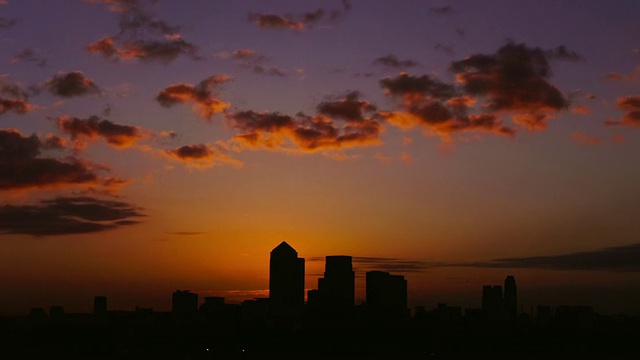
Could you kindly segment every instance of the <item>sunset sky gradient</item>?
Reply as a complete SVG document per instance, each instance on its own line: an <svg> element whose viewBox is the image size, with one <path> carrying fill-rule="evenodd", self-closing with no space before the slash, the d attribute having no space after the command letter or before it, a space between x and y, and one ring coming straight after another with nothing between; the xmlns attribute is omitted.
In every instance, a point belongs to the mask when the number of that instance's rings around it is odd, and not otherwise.
<svg viewBox="0 0 640 360"><path fill-rule="evenodd" d="M0 315L26 314L31 307L64 306L66 311L89 312L95 295L107 296L110 309L130 310L138 306L169 310L172 291L186 288L203 296L223 296L230 302L268 296L269 251L285 240L306 260L306 288L316 288L327 255L353 255L358 302L364 299L364 271L380 269L407 277L410 307L440 303L479 308L483 284L501 284L507 275L515 275L523 311L537 305L587 304L602 312L640 313L640 33L638 1L438 1L416 0L393 1L69 0L0 0Z"/></svg>

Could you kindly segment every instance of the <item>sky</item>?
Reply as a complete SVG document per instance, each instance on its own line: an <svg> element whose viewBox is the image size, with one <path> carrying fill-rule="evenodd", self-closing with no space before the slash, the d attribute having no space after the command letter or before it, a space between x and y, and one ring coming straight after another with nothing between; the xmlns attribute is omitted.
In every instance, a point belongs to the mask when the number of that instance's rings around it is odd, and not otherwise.
<svg viewBox="0 0 640 360"><path fill-rule="evenodd" d="M174 290L190 290L200 296L224 296L227 303L268 296L269 252L284 240L306 259L306 288L315 289L327 255L351 255L356 271L356 301L364 300L364 272L381 269L407 278L409 307L433 308L439 303L466 308L481 307L482 285L501 285L508 274L516 277L521 310L529 312L538 305L590 305L600 313L640 313L640 27L637 20L639 1L532 1L325 0L321 1L141 0L0 0L0 315L27 314L32 307L63 306L67 312L90 312L94 295L107 296L110 310L131 310L138 306L168 311Z"/></svg>

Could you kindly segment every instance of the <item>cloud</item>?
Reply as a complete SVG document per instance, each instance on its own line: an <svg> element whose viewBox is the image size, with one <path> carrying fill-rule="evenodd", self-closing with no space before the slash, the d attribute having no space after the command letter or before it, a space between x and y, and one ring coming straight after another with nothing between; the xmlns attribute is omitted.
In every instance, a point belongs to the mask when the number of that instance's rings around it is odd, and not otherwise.
<svg viewBox="0 0 640 360"><path fill-rule="evenodd" d="M46 66L47 62L47 58L36 53L33 49L25 48L20 51L11 61L12 64L20 63L21 62L25 62L32 63L42 68Z"/></svg>
<svg viewBox="0 0 640 360"><path fill-rule="evenodd" d="M485 101L482 106L492 112L508 112L512 114L515 122L531 130L544 129L548 120L555 114L560 111L568 108L569 102L562 94L560 90L547 81L551 74L549 62L549 52L538 48L530 48L523 44L508 43L502 47L493 55L477 54L460 61L452 62L450 69L456 76L457 81L468 95L479 97L483 97ZM562 51L554 50L559 54L565 54L566 50ZM556 57L561 55L552 55Z"/></svg>
<svg viewBox="0 0 640 360"><path fill-rule="evenodd" d="M503 118L510 116L513 123L529 130L542 130L546 128L548 121L561 111L568 110L570 106L570 100L557 88L548 81L551 74L549 60L554 59L578 61L578 55L562 46L547 51L537 48L531 48L525 45L509 42L493 54L474 54L462 60L452 62L449 69L455 75L455 83L451 84L435 79L429 75L415 76L402 73L395 77L380 80L380 84L388 95L402 100L402 110L383 112L383 116L392 124L404 128L420 126L428 133L439 135L443 141L451 142L453 134L463 131L482 131L512 137L516 134L516 129L510 126L503 125Z"/></svg>
<svg viewBox="0 0 640 360"><path fill-rule="evenodd" d="M434 47L435 50L439 50L447 54L448 55L453 56L455 53L453 46L449 45L446 45L441 43L437 43Z"/></svg>
<svg viewBox="0 0 640 360"><path fill-rule="evenodd" d="M8 18L4 17L0 17L0 30L3 29L7 29L12 27L18 23L19 21L16 19Z"/></svg>
<svg viewBox="0 0 640 360"><path fill-rule="evenodd" d="M229 107L229 103L224 102L216 98L214 93L210 90L215 87L232 79L226 75L214 75L204 79L195 85L186 83L171 85L164 89L156 95L156 100L164 107L171 107L177 104L192 102L194 107L202 118L208 121L216 114L221 112Z"/></svg>
<svg viewBox="0 0 640 360"><path fill-rule="evenodd" d="M90 44L86 48L89 52L103 55L104 57L114 61L140 60L145 61L158 61L167 64L175 60L181 55L187 55L196 60L201 58L198 54L198 47L190 43L179 37L168 38L164 39L138 39L126 41L119 41L111 37L106 37L98 41Z"/></svg>
<svg viewBox="0 0 640 360"><path fill-rule="evenodd" d="M449 5L446 5L442 6L435 6L431 7L428 9L429 13L435 14L438 15L451 15L454 13L454 9L450 6Z"/></svg>
<svg viewBox="0 0 640 360"><path fill-rule="evenodd" d="M619 121L609 119L605 121L605 125L609 126L622 125L632 127L640 127L640 96L625 96L617 99L616 105L618 109L626 111L626 113L621 117Z"/></svg>
<svg viewBox="0 0 640 360"><path fill-rule="evenodd" d="M183 162L189 167L202 169L225 163L240 167L244 164L241 162L228 156L223 146L219 145L203 144L196 144L192 145L187 145L164 151L164 154L171 159Z"/></svg>
<svg viewBox="0 0 640 360"><path fill-rule="evenodd" d="M304 29L305 25L302 21L296 21L287 16L282 16L268 13L264 14L258 13L249 13L248 19L253 22L259 27L265 29L291 29L297 31Z"/></svg>
<svg viewBox="0 0 640 360"><path fill-rule="evenodd" d="M584 57L576 52L568 49L564 45L560 45L554 49L546 50L545 55L550 59L556 59L563 60L571 62L581 62L585 61Z"/></svg>
<svg viewBox="0 0 640 360"><path fill-rule="evenodd" d="M640 264L637 260L640 256L640 244L632 244L628 245L615 247L609 247L597 250L558 255L497 259L484 262L476 262L456 264L452 266L463 266L497 268L533 268L542 269L565 270L606 271L640 272Z"/></svg>
<svg viewBox="0 0 640 360"><path fill-rule="evenodd" d="M573 132L571 135L572 140L576 142L576 143L588 145L597 145L602 143L602 139L582 132Z"/></svg>
<svg viewBox="0 0 640 360"><path fill-rule="evenodd" d="M350 147L380 144L379 136L383 128L378 121L379 116L375 107L366 101L360 100L358 92L350 92L342 98L322 102L317 107L317 115L309 116L299 113L295 116L291 116L274 112L264 112L260 113L249 110L227 114L228 125L242 133L232 139L243 147L257 148L261 147L276 150L313 152L323 150L332 150Z"/></svg>
<svg viewBox="0 0 640 360"><path fill-rule="evenodd" d="M350 2L343 0L341 9L327 10L320 8L313 11L306 12L294 18L293 16L287 15L279 15L271 13L258 13L250 12L248 16L248 20L256 24L259 28L266 29L278 29L276 30L288 29L296 31L300 31L312 27L326 18L331 21L339 20L347 12L351 10Z"/></svg>
<svg viewBox="0 0 640 360"><path fill-rule="evenodd" d="M33 110L37 107L28 103L29 94L25 91L17 84L6 80L4 76L0 76L0 115L4 114L11 111L20 114L24 114Z"/></svg>
<svg viewBox="0 0 640 360"><path fill-rule="evenodd" d="M129 225L136 224L140 221L134 219L144 216L140 209L124 202L111 200L106 200L85 196L59 197L49 200L42 200L36 205L5 205L0 208L0 233L9 234L21 234L37 236L44 236L89 233L110 230Z"/></svg>
<svg viewBox="0 0 640 360"><path fill-rule="evenodd" d="M616 72L612 72L606 75L604 79L615 81L625 81L634 82L640 80L640 66L638 66L634 68L632 72L628 74Z"/></svg>
<svg viewBox="0 0 640 360"><path fill-rule="evenodd" d="M385 56L377 58L373 62L374 65L378 65L386 67L395 68L400 68L413 67L419 65L418 63L412 60L402 60L398 59L394 54L390 54Z"/></svg>
<svg viewBox="0 0 640 360"><path fill-rule="evenodd" d="M90 187L98 186L110 190L115 190L120 186L124 184L124 180L100 176L100 174L109 170L107 167L93 164L71 156L63 158L39 157L43 150L55 148L60 145L59 141L49 137L44 142L36 135L24 136L16 129L1 129L0 134L0 191L11 190L24 190L41 188L79 186Z"/></svg>
<svg viewBox="0 0 640 360"><path fill-rule="evenodd" d="M124 148L132 146L138 141L146 137L141 128L136 126L120 125L107 120L103 120L96 116L92 116L86 119L81 119L69 116L62 116L57 119L58 128L62 131L70 135L73 140L87 139L94 140L100 138L104 138L107 143L118 148Z"/></svg>
<svg viewBox="0 0 640 360"><path fill-rule="evenodd" d="M440 136L442 140L450 141L452 134L463 131L473 131L480 130L510 137L515 134L515 130L502 124L501 119L494 114L488 113L469 114L470 109L477 102L474 97L462 95L458 89L452 85L444 83L427 75L417 77L402 73L396 77L383 79L379 81L386 94L402 99L404 111L383 112L383 116L390 123L396 126L407 129L416 126L422 127L428 132Z"/></svg>
<svg viewBox="0 0 640 360"><path fill-rule="evenodd" d="M239 62L239 65L244 68L249 69L254 73L264 75L271 75L283 77L287 76L286 72L278 67L265 64L267 62L267 58L263 55L256 52L250 49L237 49L231 53L224 51L213 55L217 58L224 59L233 59Z"/></svg>
<svg viewBox="0 0 640 360"><path fill-rule="evenodd" d="M109 4L109 9L119 15L119 33L114 36L108 36L87 45L85 49L91 53L99 54L112 61L128 60L157 61L167 64L173 61L183 54L195 60L203 59L198 54L199 48L194 44L183 39L179 32L181 27L171 25L164 21L155 17L136 0L127 0L115 1L109 0L92 0L88 2Z"/></svg>
<svg viewBox="0 0 640 360"><path fill-rule="evenodd" d="M410 260L391 258L367 257L361 257L353 256L352 260L354 268L365 272L375 270L404 273L413 272L420 272L428 269L446 265L438 262L433 262ZM322 262L326 261L326 257L309 257L304 260L311 262Z"/></svg>
<svg viewBox="0 0 640 360"><path fill-rule="evenodd" d="M74 71L66 73L61 72L56 75L47 81L44 86L48 90L54 95L68 98L78 96L82 96L100 93L99 89L93 81L92 79L88 78L80 71Z"/></svg>

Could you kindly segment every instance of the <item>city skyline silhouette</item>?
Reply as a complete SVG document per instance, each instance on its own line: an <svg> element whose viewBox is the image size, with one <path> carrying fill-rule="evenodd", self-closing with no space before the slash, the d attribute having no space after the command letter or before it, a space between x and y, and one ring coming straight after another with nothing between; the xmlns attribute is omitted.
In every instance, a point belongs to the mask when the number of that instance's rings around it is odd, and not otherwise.
<svg viewBox="0 0 640 360"><path fill-rule="evenodd" d="M405 356L411 358L443 358L463 354L526 355L595 355L630 355L638 353L631 339L640 333L640 317L623 314L608 316L600 315L589 305L579 304L537 305L535 313L518 311L518 285L514 276L506 275L502 285L484 285L481 292L482 304L481 308L464 308L443 303L431 309L419 305L412 311L407 305L407 292L409 285L403 276L379 270L366 271L366 300L359 304L355 303L355 272L352 267L352 257L347 255L326 255L324 276L318 280L317 288L308 290L307 301L304 301L304 260L291 245L283 241L271 251L269 265L269 297L246 300L239 304L226 303L224 297L210 296L202 298L188 290L175 290L171 295L171 311L162 311L140 307L126 311L109 309L109 298L99 294L93 298L93 311L89 313L69 313L60 305L52 305L49 309L33 308L26 316L0 317L0 354L12 355L107 356L117 358L125 356L186 356L190 358L257 358L261 356L281 354L316 355L320 356L382 354Z"/></svg>
<svg viewBox="0 0 640 360"><path fill-rule="evenodd" d="M87 325L106 334L110 344L127 352L144 343L200 346L213 334L217 315L235 330L226 334L230 344L252 329L281 324L295 323L321 335L324 327L340 324L370 331L406 314L413 331L403 328L389 345L407 339L451 352L459 336L472 338L465 348L489 345L477 336L506 333L518 344L529 343L523 332L533 332L549 340L577 322L599 324L598 331L640 316L640 166L640 55L638 21L640 2L634 0L569 2L441 0L407 1L328 0L267 2L258 0L68 0L64 1L0 0L0 314L4 331L24 339L60 327L78 332ZM198 326L177 325L171 314L194 307ZM336 346L356 350L347 330L335 333ZM516 318L519 329L509 334L502 321ZM94 308L107 315L106 323L96 323ZM487 328L486 316L501 323L494 331ZM163 330L178 333L174 339L158 337ZM283 262L271 269L271 254ZM540 324L538 312L551 321ZM587 337L597 338L593 327Z"/></svg>

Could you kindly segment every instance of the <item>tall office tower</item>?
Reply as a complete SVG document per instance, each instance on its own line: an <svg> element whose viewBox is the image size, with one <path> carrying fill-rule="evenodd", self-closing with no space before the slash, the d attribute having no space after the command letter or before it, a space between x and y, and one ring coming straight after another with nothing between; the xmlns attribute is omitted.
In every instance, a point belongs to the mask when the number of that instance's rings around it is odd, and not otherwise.
<svg viewBox="0 0 640 360"><path fill-rule="evenodd" d="M107 298L104 296L95 296L94 298L93 309L93 313L96 315L101 315L106 313L107 311Z"/></svg>
<svg viewBox="0 0 640 360"><path fill-rule="evenodd" d="M269 281L269 300L272 307L300 306L304 305L305 286L305 258L299 258L296 250L292 248L289 244L284 241L271 251L270 256Z"/></svg>
<svg viewBox="0 0 640 360"><path fill-rule="evenodd" d="M407 282L403 276L399 275L391 275L390 273L382 271L368 271L366 274L366 306L369 307L407 309Z"/></svg>
<svg viewBox="0 0 640 360"><path fill-rule="evenodd" d="M517 287L516 282L514 276L508 275L504 282L504 295L503 302L506 315L509 320L514 321L517 319Z"/></svg>
<svg viewBox="0 0 640 360"><path fill-rule="evenodd" d="M176 290L172 295L172 313L176 315L192 315L196 313L198 308L198 296L196 293L192 293L188 290Z"/></svg>
<svg viewBox="0 0 640 360"><path fill-rule="evenodd" d="M503 303L502 286L498 285L484 285L483 287L482 308L488 320L494 321L502 319L503 309Z"/></svg>
<svg viewBox="0 0 640 360"><path fill-rule="evenodd" d="M326 256L324 278L318 278L318 290L320 294L322 304L330 306L349 307L353 307L355 300L355 273L352 267L352 257L344 255L334 255L332 256Z"/></svg>

